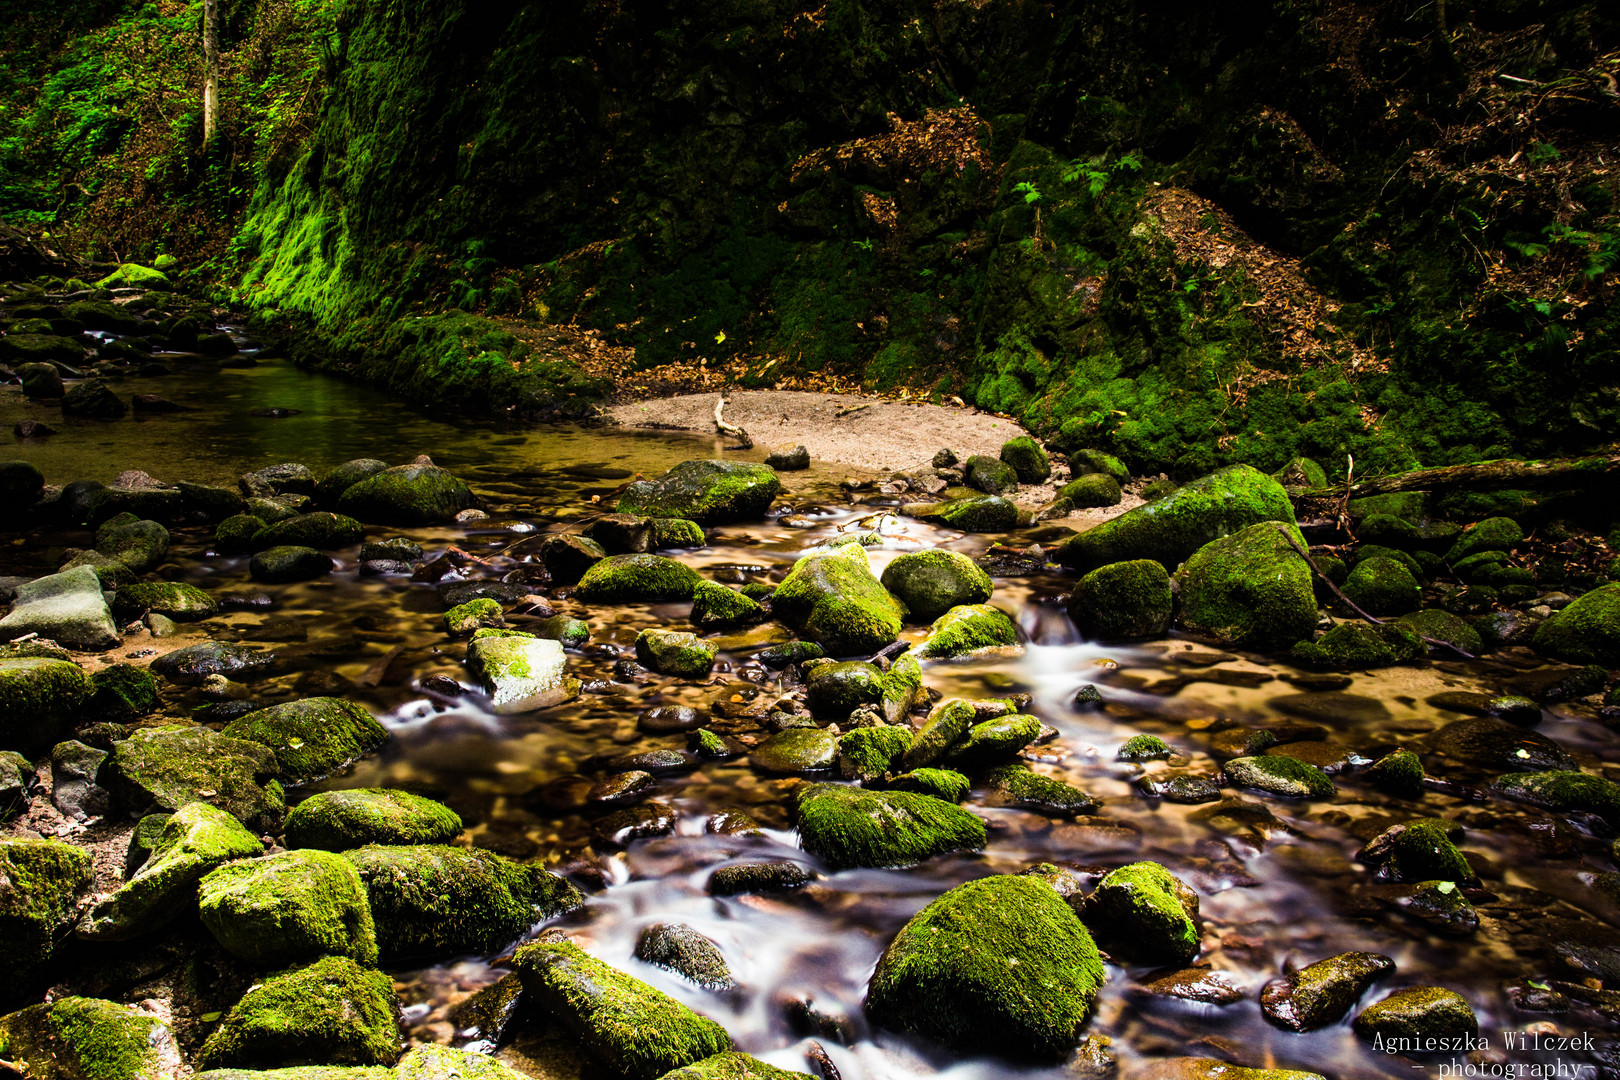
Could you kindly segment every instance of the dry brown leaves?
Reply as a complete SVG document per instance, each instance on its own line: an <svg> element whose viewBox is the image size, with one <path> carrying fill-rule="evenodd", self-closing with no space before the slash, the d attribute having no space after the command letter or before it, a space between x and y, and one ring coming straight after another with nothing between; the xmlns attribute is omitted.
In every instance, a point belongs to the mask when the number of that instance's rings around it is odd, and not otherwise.
<svg viewBox="0 0 1620 1080"><path fill-rule="evenodd" d="M888 133L856 140L809 154L795 163L792 178L796 183L808 170L820 167L861 165L875 172L897 171L914 176L930 170L962 172L971 161L987 173L993 168L981 140L981 135L989 126L966 105L951 109L929 109L920 121L908 121L893 113L887 114L891 129Z"/></svg>

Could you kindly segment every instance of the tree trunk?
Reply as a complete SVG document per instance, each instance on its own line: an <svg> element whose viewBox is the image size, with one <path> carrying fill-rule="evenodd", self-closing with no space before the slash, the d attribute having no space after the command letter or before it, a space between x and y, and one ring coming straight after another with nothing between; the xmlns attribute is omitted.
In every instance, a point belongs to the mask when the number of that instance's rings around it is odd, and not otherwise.
<svg viewBox="0 0 1620 1080"><path fill-rule="evenodd" d="M205 147L212 143L219 130L220 106L219 39L218 34L218 0L204 0L203 17L203 58L204 62L203 107L204 143Z"/></svg>
<svg viewBox="0 0 1620 1080"><path fill-rule="evenodd" d="M1499 460L1412 471L1355 482L1350 489L1351 498L1406 491L1440 491L1461 488L1495 489L1504 488L1579 488L1620 478L1620 453L1576 459L1558 459L1535 461ZM1336 499L1344 497L1344 488L1311 489L1297 494L1307 498Z"/></svg>

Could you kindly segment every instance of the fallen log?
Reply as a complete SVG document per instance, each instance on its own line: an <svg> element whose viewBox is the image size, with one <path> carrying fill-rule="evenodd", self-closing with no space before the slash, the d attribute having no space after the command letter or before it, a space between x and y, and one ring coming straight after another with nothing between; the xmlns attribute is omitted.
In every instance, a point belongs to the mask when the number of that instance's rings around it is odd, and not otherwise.
<svg viewBox="0 0 1620 1080"><path fill-rule="evenodd" d="M1442 491L1463 488L1483 489L1524 488L1554 489L1583 487L1620 478L1620 454L1606 454L1573 459L1553 459L1530 461L1505 459L1417 470L1356 481L1348 489L1351 498L1410 491ZM1341 486L1292 492L1298 497L1314 499L1336 499L1344 497L1345 489Z"/></svg>
<svg viewBox="0 0 1620 1080"><path fill-rule="evenodd" d="M717 431L721 434L739 439L740 446L727 448L747 450L753 448L753 441L745 429L725 422L722 415L724 407L727 403L727 399L723 393L718 397L714 415L714 420Z"/></svg>

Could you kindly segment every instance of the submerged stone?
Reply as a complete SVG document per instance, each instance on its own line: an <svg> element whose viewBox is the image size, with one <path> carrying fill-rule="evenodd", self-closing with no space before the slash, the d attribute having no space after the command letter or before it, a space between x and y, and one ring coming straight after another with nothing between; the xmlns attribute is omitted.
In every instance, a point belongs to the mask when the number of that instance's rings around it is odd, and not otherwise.
<svg viewBox="0 0 1620 1080"><path fill-rule="evenodd" d="M1572 770L1577 768L1574 759L1552 739L1495 717L1485 716L1453 721L1429 737L1428 742L1431 749L1448 757L1489 768L1516 771Z"/></svg>
<svg viewBox="0 0 1620 1080"><path fill-rule="evenodd" d="M936 855L959 850L982 850L986 841L984 824L977 816L957 806L929 796L901 791L876 792L838 785L818 784L801 789L796 800L801 845L836 871L857 867L895 867L912 865Z"/></svg>
<svg viewBox="0 0 1620 1080"><path fill-rule="evenodd" d="M197 1063L200 1069L227 1067L273 1067L316 1061L340 1065L392 1065L400 1056L400 1008L390 978L378 971L366 970L347 957L327 957L308 966L271 975L256 983L226 1015L198 1052Z"/></svg>
<svg viewBox="0 0 1620 1080"><path fill-rule="evenodd" d="M654 517L684 518L704 525L761 519L781 489L781 483L774 470L767 465L709 460L689 460L676 466L655 480L634 482L621 495L616 508L618 513Z"/></svg>

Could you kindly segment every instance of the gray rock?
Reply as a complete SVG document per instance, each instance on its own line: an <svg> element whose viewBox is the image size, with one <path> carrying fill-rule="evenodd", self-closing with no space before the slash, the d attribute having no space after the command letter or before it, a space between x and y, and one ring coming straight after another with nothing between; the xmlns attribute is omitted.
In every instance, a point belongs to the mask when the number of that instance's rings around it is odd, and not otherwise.
<svg viewBox="0 0 1620 1080"><path fill-rule="evenodd" d="M167 555L170 541L169 532L158 522L136 518L133 514L122 513L105 521L96 533L96 550L123 563L134 573L143 574L157 567Z"/></svg>
<svg viewBox="0 0 1620 1080"><path fill-rule="evenodd" d="M663 923L645 927L636 941L635 956L644 962L675 972L702 988L715 991L730 991L736 986L728 965L717 944L689 926Z"/></svg>
<svg viewBox="0 0 1620 1080"><path fill-rule="evenodd" d="M796 471L808 469L810 464L810 456L808 450L802 443L791 447L774 449L766 458L765 464L779 471Z"/></svg>
<svg viewBox="0 0 1620 1080"><path fill-rule="evenodd" d="M87 565L37 579L19 587L12 611L0 620L0 638L7 641L33 633L73 649L97 651L114 647L121 641L95 570Z"/></svg>
<svg viewBox="0 0 1620 1080"><path fill-rule="evenodd" d="M83 821L88 818L105 816L111 809L110 795L96 782L100 767L108 756L106 752L74 740L56 744L51 753L52 801L59 811L73 820Z"/></svg>
<svg viewBox="0 0 1620 1080"><path fill-rule="evenodd" d="M181 685L199 685L210 675L221 675L238 680L248 679L267 674L275 662L275 655L263 649L227 642L212 641L200 643L170 652L154 660L149 667L168 681Z"/></svg>

